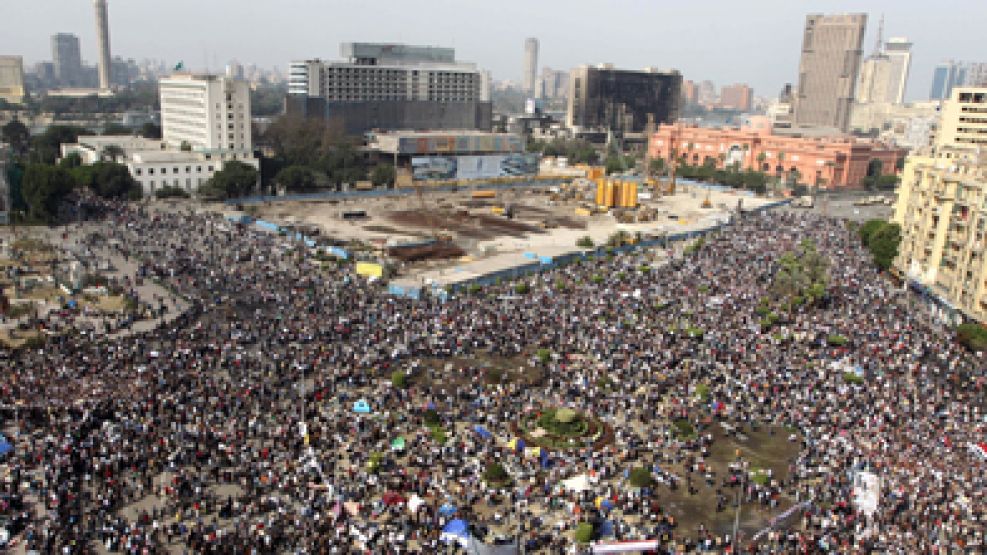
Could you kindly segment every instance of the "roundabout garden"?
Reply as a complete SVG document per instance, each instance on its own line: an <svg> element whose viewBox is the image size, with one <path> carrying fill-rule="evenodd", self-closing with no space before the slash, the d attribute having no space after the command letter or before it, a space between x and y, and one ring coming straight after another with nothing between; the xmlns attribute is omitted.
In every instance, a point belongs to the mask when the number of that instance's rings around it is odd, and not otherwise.
<svg viewBox="0 0 987 555"><path fill-rule="evenodd" d="M613 433L609 426L593 416L565 407L553 407L527 413L514 425L516 434L524 439L527 445L541 447L552 450L568 450L589 447L598 448L612 441Z"/></svg>

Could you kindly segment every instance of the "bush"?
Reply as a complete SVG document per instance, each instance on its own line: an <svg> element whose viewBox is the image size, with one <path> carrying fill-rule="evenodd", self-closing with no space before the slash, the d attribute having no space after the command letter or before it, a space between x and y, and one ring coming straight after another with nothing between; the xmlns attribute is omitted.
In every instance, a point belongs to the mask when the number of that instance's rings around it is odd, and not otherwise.
<svg viewBox="0 0 987 555"><path fill-rule="evenodd" d="M400 389L406 388L408 384L407 375L404 371L400 370L395 370L391 375L391 382L394 387Z"/></svg>
<svg viewBox="0 0 987 555"><path fill-rule="evenodd" d="M691 338L701 340L704 336L704 330L700 328L692 326L688 326L685 330L687 336Z"/></svg>
<svg viewBox="0 0 987 555"><path fill-rule="evenodd" d="M438 444L442 445L446 442L448 438L446 432L440 427L436 426L431 429L431 438Z"/></svg>
<svg viewBox="0 0 987 555"><path fill-rule="evenodd" d="M190 198L190 195L183 188L172 186L167 186L155 191L155 197L159 199L176 198Z"/></svg>
<svg viewBox="0 0 987 555"><path fill-rule="evenodd" d="M696 386L695 390L698 397L704 402L708 400L710 396L710 392L708 384L701 383Z"/></svg>
<svg viewBox="0 0 987 555"><path fill-rule="evenodd" d="M468 293L472 294L476 294L482 290L482 286L476 283L471 283L467 288Z"/></svg>
<svg viewBox="0 0 987 555"><path fill-rule="evenodd" d="M551 358L551 351L545 348L541 348L536 351L536 356L539 361L543 364L547 364Z"/></svg>
<svg viewBox="0 0 987 555"><path fill-rule="evenodd" d="M423 420L426 426L433 427L439 425L441 421L437 412L435 409L427 409L423 415Z"/></svg>
<svg viewBox="0 0 987 555"><path fill-rule="evenodd" d="M509 481L509 475L501 464L497 462L489 462L487 465L483 475L484 480L491 484L502 484Z"/></svg>
<svg viewBox="0 0 987 555"><path fill-rule="evenodd" d="M642 488L649 487L652 482L652 478L651 474L647 469L640 467L635 467L630 470L629 475L629 482L633 487Z"/></svg>
<svg viewBox="0 0 987 555"><path fill-rule="evenodd" d="M517 283L514 288L515 293L519 295L523 295L527 294L530 290L530 286L526 283Z"/></svg>
<svg viewBox="0 0 987 555"><path fill-rule="evenodd" d="M594 248L594 242L590 236L587 235L580 238L576 241L576 246L582 248Z"/></svg>
<svg viewBox="0 0 987 555"><path fill-rule="evenodd" d="M595 284L601 284L604 280L603 276L599 274L595 274L591 277L591 281Z"/></svg>
<svg viewBox="0 0 987 555"><path fill-rule="evenodd" d="M593 525L588 522L582 522L578 524L575 533L574 538L577 543L584 544L590 543L593 539L595 531Z"/></svg>
<svg viewBox="0 0 987 555"><path fill-rule="evenodd" d="M836 334L832 334L827 337L827 344L830 346L837 347L846 345L848 342L847 338L841 335Z"/></svg>
<svg viewBox="0 0 987 555"><path fill-rule="evenodd" d="M638 268L640 272L646 274L650 273L652 269L649 265L642 265Z"/></svg>
<svg viewBox="0 0 987 555"><path fill-rule="evenodd" d="M983 352L987 351L987 328L977 324L962 324L956 327L956 337L958 342L971 350L977 352Z"/></svg>
<svg viewBox="0 0 987 555"><path fill-rule="evenodd" d="M556 411L554 417L557 422L562 423L569 423L573 422L577 418L577 414L574 410L566 408L561 408Z"/></svg>
<svg viewBox="0 0 987 555"><path fill-rule="evenodd" d="M860 376L853 372L845 372L843 375L844 381L851 384L863 384L865 380Z"/></svg>
<svg viewBox="0 0 987 555"><path fill-rule="evenodd" d="M673 420L673 431L675 436L680 439L690 439L696 437L696 431L690 422L684 418Z"/></svg>

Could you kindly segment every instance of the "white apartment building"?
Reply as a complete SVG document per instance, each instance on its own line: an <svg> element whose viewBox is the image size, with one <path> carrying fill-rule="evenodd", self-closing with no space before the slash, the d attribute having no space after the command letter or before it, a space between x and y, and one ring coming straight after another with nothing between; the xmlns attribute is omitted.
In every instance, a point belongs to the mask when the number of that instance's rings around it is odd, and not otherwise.
<svg viewBox="0 0 987 555"><path fill-rule="evenodd" d="M178 74L159 80L159 86L163 139L170 147L179 148L185 145L199 151L226 151L238 153L242 156L249 155L252 149L249 85L244 81L223 76L200 74Z"/></svg>

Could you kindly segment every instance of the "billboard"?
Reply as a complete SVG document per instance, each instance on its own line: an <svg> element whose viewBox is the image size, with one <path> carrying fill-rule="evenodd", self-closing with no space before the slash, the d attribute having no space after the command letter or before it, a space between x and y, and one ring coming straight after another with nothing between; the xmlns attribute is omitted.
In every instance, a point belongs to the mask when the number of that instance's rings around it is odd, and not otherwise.
<svg viewBox="0 0 987 555"><path fill-rule="evenodd" d="M517 176L534 175L538 173L539 158L538 154L497 154L495 155L413 157L412 162L413 179L418 180L451 179L485 179L508 176Z"/></svg>

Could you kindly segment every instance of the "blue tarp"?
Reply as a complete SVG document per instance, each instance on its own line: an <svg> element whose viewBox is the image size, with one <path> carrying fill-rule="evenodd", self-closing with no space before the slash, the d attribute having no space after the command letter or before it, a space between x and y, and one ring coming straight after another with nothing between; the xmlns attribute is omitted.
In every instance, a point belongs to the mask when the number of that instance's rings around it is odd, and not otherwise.
<svg viewBox="0 0 987 555"><path fill-rule="evenodd" d="M474 426L474 431L482 438L486 440L492 438L492 434L484 427L481 425Z"/></svg>
<svg viewBox="0 0 987 555"><path fill-rule="evenodd" d="M370 406L366 400L361 399L354 403L353 407L353 411L357 413L367 414L371 412Z"/></svg>
<svg viewBox="0 0 987 555"><path fill-rule="evenodd" d="M334 246L328 247L328 252L332 255L336 257L344 260L348 260L349 256L348 252L340 247Z"/></svg>
<svg viewBox="0 0 987 555"><path fill-rule="evenodd" d="M440 540L447 542L454 542L459 544L465 549L468 544L470 535L467 522L461 519L456 519L451 521L444 527L440 536Z"/></svg>
<svg viewBox="0 0 987 555"><path fill-rule="evenodd" d="M13 445L6 439L7 438L0 433L0 457L4 456L13 451Z"/></svg>
<svg viewBox="0 0 987 555"><path fill-rule="evenodd" d="M438 511L440 515L445 516L449 516L457 512L457 508L450 504L446 503L441 506Z"/></svg>
<svg viewBox="0 0 987 555"><path fill-rule="evenodd" d="M522 255L524 258L534 260L538 259L538 255L533 252L524 252Z"/></svg>
<svg viewBox="0 0 987 555"><path fill-rule="evenodd" d="M553 260L552 257L548 256L540 256L539 259L538 257L539 261L542 265L547 265L552 264Z"/></svg>

